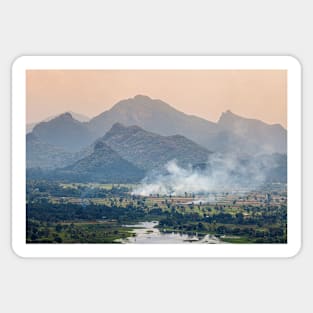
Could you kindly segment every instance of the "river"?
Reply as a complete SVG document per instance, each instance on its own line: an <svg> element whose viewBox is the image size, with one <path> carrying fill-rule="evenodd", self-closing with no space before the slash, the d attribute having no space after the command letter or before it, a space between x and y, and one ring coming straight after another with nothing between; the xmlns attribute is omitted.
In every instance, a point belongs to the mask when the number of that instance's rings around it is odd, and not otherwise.
<svg viewBox="0 0 313 313"><path fill-rule="evenodd" d="M178 243L198 243L217 244L221 243L220 239L212 235L206 235L201 237L197 236L190 236L186 234L176 233L172 232L172 233L159 232L161 231L156 227L159 223L156 221L152 221L150 222L141 222L135 225L123 225L127 227L134 228L133 230L134 236L123 239L119 239L118 242L126 243L155 244L162 244L171 243L169 244Z"/></svg>

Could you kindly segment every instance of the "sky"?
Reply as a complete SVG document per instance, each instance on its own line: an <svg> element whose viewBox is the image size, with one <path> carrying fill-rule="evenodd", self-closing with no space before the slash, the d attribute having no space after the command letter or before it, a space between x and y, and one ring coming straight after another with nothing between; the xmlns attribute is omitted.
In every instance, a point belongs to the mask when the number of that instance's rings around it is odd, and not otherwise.
<svg viewBox="0 0 313 313"><path fill-rule="evenodd" d="M218 120L222 112L229 110L243 117L259 119L270 124L278 123L287 128L287 72L283 70L27 70L27 77L26 99L27 105L27 123L34 123L65 112L70 111L93 117L109 109L120 100L131 98L138 94L145 95L155 99L161 99L180 111L201 117L214 122Z"/></svg>

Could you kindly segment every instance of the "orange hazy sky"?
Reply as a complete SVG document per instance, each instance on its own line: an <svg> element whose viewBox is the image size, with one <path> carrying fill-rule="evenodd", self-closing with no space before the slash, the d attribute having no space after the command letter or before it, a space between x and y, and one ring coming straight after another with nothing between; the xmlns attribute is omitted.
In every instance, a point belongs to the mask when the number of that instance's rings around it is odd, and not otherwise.
<svg viewBox="0 0 313 313"><path fill-rule="evenodd" d="M241 116L260 119L268 123L279 123L286 128L287 122L287 72L283 70L27 70L27 123L37 122L47 118L67 111L71 111L93 117L110 108L120 100L133 97L138 94L146 95L152 98L161 99L177 109L189 114L199 116L211 121L217 121L223 111L229 110Z"/></svg>

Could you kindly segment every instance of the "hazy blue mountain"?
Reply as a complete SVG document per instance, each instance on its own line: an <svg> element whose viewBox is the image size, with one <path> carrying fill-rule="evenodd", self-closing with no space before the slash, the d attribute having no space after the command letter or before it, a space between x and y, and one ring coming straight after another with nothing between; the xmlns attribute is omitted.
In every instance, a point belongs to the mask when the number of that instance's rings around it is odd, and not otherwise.
<svg viewBox="0 0 313 313"><path fill-rule="evenodd" d="M36 125L33 130L32 133L38 137L42 141L48 144L60 147L67 151L72 151L70 152L78 151L90 144L94 138L87 127L86 123L82 123L74 119L70 113L64 113L51 120L47 122L42 122Z"/></svg>
<svg viewBox="0 0 313 313"><path fill-rule="evenodd" d="M77 113L72 111L68 111L68 113L70 113L74 119L79 121L82 122L88 122L90 119L91 118L83 114Z"/></svg>
<svg viewBox="0 0 313 313"><path fill-rule="evenodd" d="M82 114L71 111L65 111L67 112L63 112L63 113L47 117L41 122L46 122L50 121L55 118L61 115L69 113L75 120L82 122L88 122L90 119L91 118L87 116Z"/></svg>
<svg viewBox="0 0 313 313"><path fill-rule="evenodd" d="M94 146L94 151L89 155L74 163L73 164L62 169L58 169L53 172L48 173L47 178L73 181L103 182L101 183L114 182L123 183L140 181L144 176L145 172L121 157L119 154L114 151L107 145L103 142L99 141Z"/></svg>
<svg viewBox="0 0 313 313"><path fill-rule="evenodd" d="M229 112L223 113L218 123L214 123L198 117L186 114L175 109L168 104L160 100L152 99L146 96L137 95L133 98L121 101L116 104L109 110L102 113L89 121L88 126L91 131L101 137L106 132L117 122L121 123L126 126L136 125L148 131L156 133L165 136L174 135L178 134L184 136L201 145L211 151L244 153L251 154L261 154L267 152L273 152L286 153L286 130L279 125L269 125L261 121L243 118Z"/></svg>
<svg viewBox="0 0 313 313"><path fill-rule="evenodd" d="M185 114L175 109L168 104L160 100L152 99L146 96L138 95L133 98L123 100L117 103L109 110L104 112L92 119L88 124L90 129L99 135L106 133L112 126L114 124L118 122L126 126L136 125L148 131L156 133L165 136L180 134L187 137L192 140L196 138L198 142L201 141L202 134L214 131L216 125L204 119Z"/></svg>
<svg viewBox="0 0 313 313"><path fill-rule="evenodd" d="M34 127L35 127L36 123L28 123L30 124L26 124L26 134L30 133L30 131L31 133Z"/></svg>
<svg viewBox="0 0 313 313"><path fill-rule="evenodd" d="M252 119L244 118L234 114L230 111L228 111L224 113L223 112L218 122L218 126L223 130L230 132L235 135L239 137L244 139L246 144L251 146L251 147L255 146L255 150L260 150L264 153L273 153L277 152L282 153L286 153L287 139L287 132L281 125L277 124L270 125L256 119Z"/></svg>
<svg viewBox="0 0 313 313"><path fill-rule="evenodd" d="M26 137L26 167L31 168L52 169L65 167L79 160L92 153L93 148L92 146L88 146L80 151L78 152L70 152L65 150L58 146L52 145L42 141L42 140L33 133L29 133Z"/></svg>
<svg viewBox="0 0 313 313"><path fill-rule="evenodd" d="M264 170L265 174L266 180L270 182L282 182L287 183L287 155L285 154L273 153L275 154L271 154L261 155L256 157L256 162L259 162Z"/></svg>
<svg viewBox="0 0 313 313"><path fill-rule="evenodd" d="M180 135L187 138L210 151L226 153L257 155L269 153L286 153L287 147L287 131L280 125L270 125L255 119L243 118L228 111L222 114L220 120L216 123L210 122L204 119L186 114L175 109L165 102L138 95L133 98L120 101L109 110L104 112L87 122L80 122L74 119L70 113L63 114L47 122L40 123L35 126L33 132L41 141L71 152L77 152L91 144L98 138L103 136L116 123L120 123L126 126L136 125L147 131L164 136Z"/></svg>
<svg viewBox="0 0 313 313"><path fill-rule="evenodd" d="M31 133L26 135L26 168L35 168L52 169L58 167L63 167L71 164L74 160L73 154L62 149L62 148L46 143L41 141L35 134Z"/></svg>
<svg viewBox="0 0 313 313"><path fill-rule="evenodd" d="M147 172L152 171L164 172L164 166L168 161L175 160L178 165L184 167L190 165L201 171L209 168L225 176L225 170L236 183L242 183L251 184L256 181L262 180L276 182L287 182L287 154L267 154L252 156L227 153L219 153L218 160L216 154L211 152L181 135L167 136L162 136L154 133L148 132L137 126L126 127L117 122L104 136L78 153L67 152L60 148L44 143L32 133L27 135L27 160L28 178L48 179L70 181L119 182L138 182Z"/></svg>
<svg viewBox="0 0 313 313"><path fill-rule="evenodd" d="M67 113L70 113L73 118L78 121L83 122L88 122L90 119L91 118L87 116L82 114L76 113L72 111L69 111L58 115L52 116L49 117L39 122L35 123L28 123L26 126L26 132L27 134L31 132L36 125L42 122L48 122L53 119L59 116L60 115Z"/></svg>
<svg viewBox="0 0 313 313"><path fill-rule="evenodd" d="M77 154L68 154L68 160L72 157L73 163L53 171L37 170L28 171L28 176L34 178L41 178L57 180L74 181L117 182L138 182L145 176L146 172L153 170L164 170L164 165L171 160L176 160L178 165L182 166L195 165L207 162L211 152L181 135L167 136L163 136L146 131L137 126L132 126L126 127L119 123L115 123L112 127L105 135L87 148L81 154L81 159L77 160ZM93 147L93 151L89 150Z"/></svg>
<svg viewBox="0 0 313 313"><path fill-rule="evenodd" d="M167 162L175 159L179 165L184 166L191 164L193 165L206 162L211 152L199 145L181 135L163 136L150 132L146 131L138 126L132 126L126 127L119 123L115 123L112 127L99 141L104 142L125 159L134 164L138 167L147 170L162 168Z"/></svg>

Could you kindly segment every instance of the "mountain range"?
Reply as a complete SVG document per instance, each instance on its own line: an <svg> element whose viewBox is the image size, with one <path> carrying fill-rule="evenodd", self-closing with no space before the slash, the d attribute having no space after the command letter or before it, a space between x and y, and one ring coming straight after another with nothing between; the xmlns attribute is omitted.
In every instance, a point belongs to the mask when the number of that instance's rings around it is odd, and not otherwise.
<svg viewBox="0 0 313 313"><path fill-rule="evenodd" d="M117 103L110 109L91 119L87 122L80 122L74 118L70 113L63 114L47 122L43 122L38 124L34 127L33 132L44 141L53 145L59 145L70 151L76 150L77 151L98 138L102 136L116 123L120 123L126 126L136 125L148 131L165 136L178 135L182 135L200 145L211 151L238 153L244 153L253 155L267 153L286 153L287 149L287 132L280 124L269 125L259 120L240 117L229 111L223 113L217 123L211 122L199 117L188 115L175 109L168 104L160 100L150 98L146 96L138 95L133 98L124 100Z"/></svg>
<svg viewBox="0 0 313 313"><path fill-rule="evenodd" d="M78 153L65 152L61 149L51 145L43 143L32 134L27 134L27 147L29 151L27 155L29 168L37 168L32 164L38 164L41 169L48 170L48 173L35 171L29 171L30 175L35 173L36 178L48 178L78 181L117 182L126 182L137 181L143 178L145 174L151 171L161 171L166 163L175 159L180 166L197 165L207 162L211 152L188 139L180 135L170 136L162 136L154 133L148 132L137 126L131 126L127 127L119 123L115 123L105 135L94 142L94 143ZM58 162L59 166L53 166ZM50 149L46 149L48 145Z"/></svg>
<svg viewBox="0 0 313 313"><path fill-rule="evenodd" d="M180 134L192 140L202 146L212 151L227 152L235 152L251 154L274 153L286 153L286 144L287 132L280 124L270 125L258 120L245 118L236 115L230 111L223 113L220 119L217 123L211 122L202 118L186 114L177 110L168 104L158 99L152 99L146 96L138 95L133 98L124 100L117 103L110 109L91 119L88 124L88 129L99 137L108 131L114 123L119 122L126 126L137 125L148 131L167 136Z"/></svg>
<svg viewBox="0 0 313 313"><path fill-rule="evenodd" d="M287 132L280 124L270 125L258 120L241 117L229 111L223 113L217 123L211 122L204 119L181 112L161 100L153 99L146 96L138 95L133 98L120 101L110 109L87 121L78 121L69 111L49 120L37 124L26 138L27 148L27 167L30 173L50 171L48 176L62 179L72 177L72 179L105 181L114 177L122 181L127 181L128 176L130 180L136 181L150 170L159 170L169 161L175 159L180 166L190 165L195 166L206 163L210 155L216 152L229 155L239 155L253 158L266 155L271 158L271 154L285 155L287 150ZM285 159L275 158L286 164Z"/></svg>

